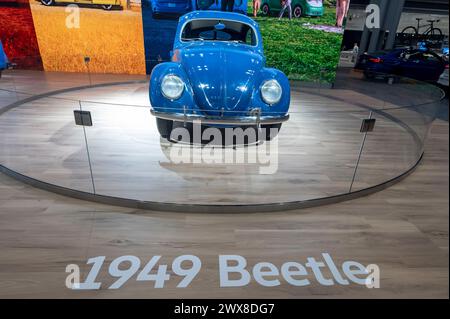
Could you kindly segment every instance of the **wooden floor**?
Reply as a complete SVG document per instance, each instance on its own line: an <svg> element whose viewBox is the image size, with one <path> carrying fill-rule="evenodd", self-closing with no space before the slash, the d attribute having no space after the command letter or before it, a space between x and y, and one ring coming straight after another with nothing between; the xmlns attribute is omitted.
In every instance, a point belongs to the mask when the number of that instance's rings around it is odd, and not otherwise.
<svg viewBox="0 0 450 319"><path fill-rule="evenodd" d="M113 297L136 298L196 297L211 298L335 298L449 298L448 242L449 216L449 130L448 122L436 121L431 129L424 160L415 173L397 185L374 195L339 204L283 213L247 214L187 214L133 210L75 200L29 187L0 174L0 297L7 298L90 298L109 298ZM298 261L304 264L306 257L318 257L325 252L329 252L337 263L352 259L365 264L378 264L381 270L381 289L370 289L354 285L346 286L322 287L311 277L312 286L294 288L285 282L277 288L264 288L253 283L243 289L219 288L218 277L218 254L238 254L246 257L250 267L260 261L271 262L279 266L286 261ZM88 258L101 255L107 256L107 263L121 255L135 255L146 261L153 255L163 255L162 261L168 262L181 254L195 254L203 260L202 271L188 289L175 288L176 280L172 281L163 289L154 289L146 283L141 283L131 280L119 290L71 291L65 287L65 265L73 263L84 265ZM103 269L99 275L106 288L113 280Z"/></svg>

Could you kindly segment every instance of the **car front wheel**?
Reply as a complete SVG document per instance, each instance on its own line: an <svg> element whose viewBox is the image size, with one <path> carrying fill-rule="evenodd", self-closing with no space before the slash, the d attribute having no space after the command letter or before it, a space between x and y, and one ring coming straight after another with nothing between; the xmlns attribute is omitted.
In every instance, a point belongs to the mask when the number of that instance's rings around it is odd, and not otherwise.
<svg viewBox="0 0 450 319"><path fill-rule="evenodd" d="M265 141L269 141L275 138L278 134L281 128L282 124L280 122L279 124L261 125L262 132L263 134L262 139L263 137Z"/></svg>
<svg viewBox="0 0 450 319"><path fill-rule="evenodd" d="M40 0L41 3L46 6L50 6L54 5L54 0Z"/></svg>
<svg viewBox="0 0 450 319"><path fill-rule="evenodd" d="M302 16L303 12L302 7L299 5L298 5L294 7L293 14L295 18L300 18Z"/></svg>
<svg viewBox="0 0 450 319"><path fill-rule="evenodd" d="M371 80L375 78L375 74L372 72L368 71L364 71L364 77L369 80Z"/></svg>
<svg viewBox="0 0 450 319"><path fill-rule="evenodd" d="M174 121L157 118L156 120L157 124L157 128L162 138L169 139L172 131L173 126L173 122Z"/></svg>
<svg viewBox="0 0 450 319"><path fill-rule="evenodd" d="M112 10L113 6L114 5L102 5L102 8L105 10L109 10L107 11Z"/></svg>
<svg viewBox="0 0 450 319"><path fill-rule="evenodd" d="M263 15L265 16L269 16L270 14L270 8L268 4L267 3L263 5L261 9Z"/></svg>

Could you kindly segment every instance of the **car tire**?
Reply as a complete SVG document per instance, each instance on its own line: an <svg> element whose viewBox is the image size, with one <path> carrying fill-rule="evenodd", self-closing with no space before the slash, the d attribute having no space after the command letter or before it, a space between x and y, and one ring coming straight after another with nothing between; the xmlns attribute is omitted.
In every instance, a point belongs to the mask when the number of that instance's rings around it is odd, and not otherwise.
<svg viewBox="0 0 450 319"><path fill-rule="evenodd" d="M293 14L294 18L301 18L301 17L303 14L303 10L301 6L300 5L296 5L293 10Z"/></svg>
<svg viewBox="0 0 450 319"><path fill-rule="evenodd" d="M173 126L173 122L174 121L157 118L156 117L157 128L159 133L162 138L169 139L172 131Z"/></svg>
<svg viewBox="0 0 450 319"><path fill-rule="evenodd" d="M54 0L40 0L41 4L43 4L45 6L53 6L55 4Z"/></svg>
<svg viewBox="0 0 450 319"><path fill-rule="evenodd" d="M371 72L367 71L364 71L364 77L369 80L371 80L375 78L375 74Z"/></svg>
<svg viewBox="0 0 450 319"><path fill-rule="evenodd" d="M105 10L109 11L113 9L113 5L105 5L107 4L100 6Z"/></svg>
<svg viewBox="0 0 450 319"><path fill-rule="evenodd" d="M393 75L386 77L386 79L387 83L391 85L394 84L399 83L401 81L401 77Z"/></svg>
<svg viewBox="0 0 450 319"><path fill-rule="evenodd" d="M261 129L264 129L262 139L263 137L265 141L270 141L274 139L278 134L281 128L282 124L283 123L277 123L279 124L261 125Z"/></svg>
<svg viewBox="0 0 450 319"><path fill-rule="evenodd" d="M268 4L266 2L261 8L262 15L265 16L270 16L270 8Z"/></svg>

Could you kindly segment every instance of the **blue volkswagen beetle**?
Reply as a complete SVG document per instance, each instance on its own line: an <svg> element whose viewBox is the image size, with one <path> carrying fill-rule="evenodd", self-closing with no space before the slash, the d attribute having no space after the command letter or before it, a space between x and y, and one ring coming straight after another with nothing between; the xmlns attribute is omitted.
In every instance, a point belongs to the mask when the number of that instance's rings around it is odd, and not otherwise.
<svg viewBox="0 0 450 319"><path fill-rule="evenodd" d="M266 140L275 137L282 125L289 117L288 112L290 101L290 86L287 77L279 70L265 67L266 58L263 53L262 39L257 23L245 15L228 12L206 11L195 11L185 15L180 18L171 55L171 62L159 63L152 71L150 83L150 99L152 107L151 112L156 117L159 133L164 138L169 138L172 128L199 121L203 126L228 127L247 127L251 126L261 128Z"/></svg>

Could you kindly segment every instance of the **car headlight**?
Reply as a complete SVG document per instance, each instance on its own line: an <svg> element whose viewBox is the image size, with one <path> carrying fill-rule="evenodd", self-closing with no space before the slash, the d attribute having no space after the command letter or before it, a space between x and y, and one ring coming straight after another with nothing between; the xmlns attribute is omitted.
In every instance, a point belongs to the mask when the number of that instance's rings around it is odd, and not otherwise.
<svg viewBox="0 0 450 319"><path fill-rule="evenodd" d="M282 94L282 89L280 85L277 81L272 79L265 82L264 83L261 88L261 95L264 102L270 105L276 104L280 101Z"/></svg>
<svg viewBox="0 0 450 319"><path fill-rule="evenodd" d="M184 83L181 78L175 75L166 75L163 79L161 85L161 90L163 95L167 98L173 100L180 98L184 90Z"/></svg>

